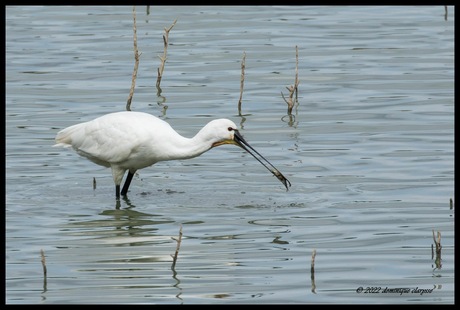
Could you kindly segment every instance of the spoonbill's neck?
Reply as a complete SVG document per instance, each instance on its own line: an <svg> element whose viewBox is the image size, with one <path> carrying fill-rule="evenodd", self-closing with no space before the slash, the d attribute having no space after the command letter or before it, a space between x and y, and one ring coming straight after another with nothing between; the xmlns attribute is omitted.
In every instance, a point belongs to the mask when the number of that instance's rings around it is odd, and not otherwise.
<svg viewBox="0 0 460 310"><path fill-rule="evenodd" d="M187 159L196 157L202 154L211 149L214 142L218 141L218 139L210 129L207 125L201 129L193 138L189 138L182 136L178 133L173 140L172 138L169 142L171 146L169 154L170 159Z"/></svg>

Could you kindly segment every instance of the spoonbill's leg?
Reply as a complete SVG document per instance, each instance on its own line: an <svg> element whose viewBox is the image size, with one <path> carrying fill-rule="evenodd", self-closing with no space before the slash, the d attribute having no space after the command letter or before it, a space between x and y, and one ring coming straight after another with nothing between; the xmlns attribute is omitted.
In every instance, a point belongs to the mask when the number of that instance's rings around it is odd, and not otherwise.
<svg viewBox="0 0 460 310"><path fill-rule="evenodd" d="M129 187L131 182L134 175L135 174L130 171L128 171L128 174L126 178L125 183L122 189L121 194L121 195L126 196Z"/></svg>
<svg viewBox="0 0 460 310"><path fill-rule="evenodd" d="M120 185L116 185L116 191L115 189L116 193L116 198L119 199L120 197Z"/></svg>
<svg viewBox="0 0 460 310"><path fill-rule="evenodd" d="M126 170L115 165L112 165L111 167L112 171L113 179L116 186L115 189L116 194L116 198L119 199L120 197L120 185L121 183Z"/></svg>

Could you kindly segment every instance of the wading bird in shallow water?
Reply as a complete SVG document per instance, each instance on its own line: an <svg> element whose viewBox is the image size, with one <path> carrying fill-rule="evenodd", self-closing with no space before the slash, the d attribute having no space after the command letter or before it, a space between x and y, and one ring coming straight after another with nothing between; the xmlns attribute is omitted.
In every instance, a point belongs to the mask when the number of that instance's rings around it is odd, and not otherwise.
<svg viewBox="0 0 460 310"><path fill-rule="evenodd" d="M199 156L214 147L226 144L233 144L241 147L255 158L283 183L287 190L291 183L267 160L246 142L239 132L234 122L227 119L219 119L211 121L206 125L192 138L187 138L180 135L166 122L148 113L128 111L107 114L93 120L68 127L58 132L55 146L71 147L80 155L99 165L111 168L116 192L116 198L120 198L120 188L124 174L128 169L128 174L121 192L121 195L126 196L132 179L136 171L162 161L187 159Z"/></svg>

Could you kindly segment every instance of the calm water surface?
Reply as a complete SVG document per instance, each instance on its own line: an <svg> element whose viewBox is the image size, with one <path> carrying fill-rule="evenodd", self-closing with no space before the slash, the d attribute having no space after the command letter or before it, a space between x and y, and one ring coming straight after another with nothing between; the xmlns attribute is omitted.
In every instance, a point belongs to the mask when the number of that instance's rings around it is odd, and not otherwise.
<svg viewBox="0 0 460 310"><path fill-rule="evenodd" d="M454 214L449 202L454 194L454 10L450 6L446 17L444 6L352 7L299 6L151 7L149 16L144 6L137 7L138 44L141 55L132 109L147 112L165 119L183 135L191 137L210 119L225 117L236 121L247 140L293 182L289 192L246 152L233 146L223 146L189 161L166 162L141 170L134 178L128 198L116 204L110 170L91 163L68 150L53 148L55 135L60 129L108 113L125 109L134 64L132 6L46 7L6 7L6 304L107 303L173 304L216 303L454 303ZM295 81L295 45L299 51L299 103L289 119L281 93ZM155 81L163 46L162 34L178 18L169 36L168 59L163 77L161 96L157 96ZM246 63L242 118L238 113L242 53L246 52ZM432 251L433 231L441 233L442 251L440 265ZM181 228L182 238L175 265L173 258ZM46 257L47 277L43 275L40 250ZM313 251L317 251L313 271L311 267Z"/></svg>

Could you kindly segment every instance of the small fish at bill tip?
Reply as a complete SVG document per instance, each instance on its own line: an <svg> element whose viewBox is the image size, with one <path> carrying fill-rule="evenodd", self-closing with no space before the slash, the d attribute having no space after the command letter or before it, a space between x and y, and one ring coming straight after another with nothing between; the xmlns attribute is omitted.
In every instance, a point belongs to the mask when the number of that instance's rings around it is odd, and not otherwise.
<svg viewBox="0 0 460 310"><path fill-rule="evenodd" d="M233 121L226 119L218 119L210 121L192 138L187 138L180 135L166 122L148 113L129 111L121 111L107 114L90 121L68 127L58 132L55 139L55 147L63 147L72 148L80 155L99 165L111 168L115 187L116 199L121 195L126 196L133 177L136 171L162 161L189 159L200 155L214 147L227 144L237 145L250 154L283 183L287 190L291 185L290 181L259 153L243 138ZM126 171L128 172L124 185L120 192L122 180Z"/></svg>

